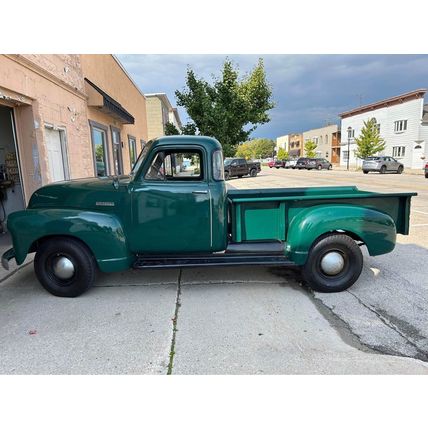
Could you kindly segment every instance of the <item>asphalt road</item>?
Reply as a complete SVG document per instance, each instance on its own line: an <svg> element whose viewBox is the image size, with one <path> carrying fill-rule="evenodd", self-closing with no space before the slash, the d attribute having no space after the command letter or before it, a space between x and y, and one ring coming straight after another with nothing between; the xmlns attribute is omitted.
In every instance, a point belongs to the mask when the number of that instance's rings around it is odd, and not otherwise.
<svg viewBox="0 0 428 428"><path fill-rule="evenodd" d="M364 189L382 191L416 191L420 194L412 204L411 231L408 237L400 237L396 250L388 255L372 258L366 254L363 275L349 291L329 295L312 292L301 285L298 274L290 271L260 268L221 268L134 272L100 275L94 288L78 299L60 299L46 293L36 281L31 263L0 282L0 373L55 374L257 374L416 373L428 373L428 310L428 181L421 176L370 175L333 171L264 170L258 177L229 180L230 187L250 188L354 184Z"/></svg>

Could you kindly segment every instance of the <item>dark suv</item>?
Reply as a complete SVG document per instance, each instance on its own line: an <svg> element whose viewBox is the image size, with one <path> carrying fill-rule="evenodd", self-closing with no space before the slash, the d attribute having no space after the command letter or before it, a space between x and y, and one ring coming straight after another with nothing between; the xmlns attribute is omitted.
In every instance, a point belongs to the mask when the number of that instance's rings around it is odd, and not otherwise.
<svg viewBox="0 0 428 428"><path fill-rule="evenodd" d="M296 167L298 169L306 169L308 170L313 169L317 169L319 170L324 169L331 170L332 168L332 164L327 160L323 158L299 158L297 162Z"/></svg>

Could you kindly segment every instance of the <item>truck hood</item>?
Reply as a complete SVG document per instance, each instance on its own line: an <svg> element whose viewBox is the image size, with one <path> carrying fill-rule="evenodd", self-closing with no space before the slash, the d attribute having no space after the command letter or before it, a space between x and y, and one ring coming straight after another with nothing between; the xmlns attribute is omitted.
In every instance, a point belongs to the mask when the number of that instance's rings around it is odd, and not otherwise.
<svg viewBox="0 0 428 428"><path fill-rule="evenodd" d="M131 176L120 176L118 179L118 185L115 186L113 177L89 178L66 181L54 183L43 187L34 192L29 201L28 208L71 208L93 210L100 210L111 209L120 205L124 196L127 192L128 186L131 180Z"/></svg>

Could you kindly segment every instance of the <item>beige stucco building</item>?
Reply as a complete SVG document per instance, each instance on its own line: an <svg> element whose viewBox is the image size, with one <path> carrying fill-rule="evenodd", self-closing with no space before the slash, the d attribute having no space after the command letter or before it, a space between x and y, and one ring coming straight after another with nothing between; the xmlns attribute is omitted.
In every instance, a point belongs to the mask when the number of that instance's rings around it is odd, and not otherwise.
<svg viewBox="0 0 428 428"><path fill-rule="evenodd" d="M170 101L165 93L153 93L151 94L145 94L147 106L147 116L148 138L151 139L165 135L165 126L167 122L171 123L180 131L182 124L177 109L172 106Z"/></svg>
<svg viewBox="0 0 428 428"><path fill-rule="evenodd" d="M334 124L319 128L310 130L303 132L303 144L309 141L313 141L317 144L316 153L316 157L324 158L332 162L332 146L333 140L337 141L338 125Z"/></svg>
<svg viewBox="0 0 428 428"><path fill-rule="evenodd" d="M32 194L38 187L54 181L77 178L129 172L133 161L132 151L139 152L142 143L147 140L145 98L115 57L111 55L70 55L0 55L0 189L6 214L24 207Z"/></svg>

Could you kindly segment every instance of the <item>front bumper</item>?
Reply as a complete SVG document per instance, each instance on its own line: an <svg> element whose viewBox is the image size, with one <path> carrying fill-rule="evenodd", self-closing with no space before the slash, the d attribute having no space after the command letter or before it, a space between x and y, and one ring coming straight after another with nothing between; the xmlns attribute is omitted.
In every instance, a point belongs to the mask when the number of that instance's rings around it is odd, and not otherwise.
<svg viewBox="0 0 428 428"><path fill-rule="evenodd" d="M13 248L11 248L5 252L2 256L1 263L3 267L5 270L9 270L9 261L14 258L15 258L15 253Z"/></svg>

